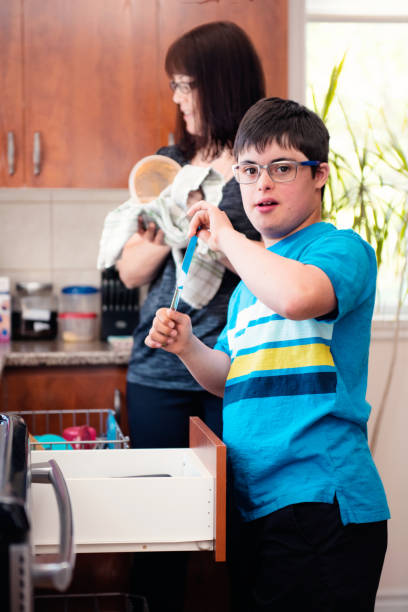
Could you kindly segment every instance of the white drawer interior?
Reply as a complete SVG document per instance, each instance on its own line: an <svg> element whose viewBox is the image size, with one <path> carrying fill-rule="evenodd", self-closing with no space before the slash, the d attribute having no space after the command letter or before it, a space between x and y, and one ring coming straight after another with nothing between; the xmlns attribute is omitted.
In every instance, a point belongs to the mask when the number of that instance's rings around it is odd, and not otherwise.
<svg viewBox="0 0 408 612"><path fill-rule="evenodd" d="M75 546L78 552L150 549L188 549L212 547L214 512L214 479L192 449L133 449L103 450L88 449L67 451L31 451L32 464L55 459L62 471L67 484L73 509ZM55 550L58 542L59 527L57 506L52 486L34 483L32 489L33 540L37 552L50 552Z"/></svg>

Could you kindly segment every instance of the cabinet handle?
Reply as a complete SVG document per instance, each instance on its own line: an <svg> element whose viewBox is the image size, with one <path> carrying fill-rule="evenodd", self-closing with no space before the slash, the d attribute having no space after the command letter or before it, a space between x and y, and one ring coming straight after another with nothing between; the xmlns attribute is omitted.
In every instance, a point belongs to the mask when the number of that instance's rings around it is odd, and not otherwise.
<svg viewBox="0 0 408 612"><path fill-rule="evenodd" d="M34 170L33 168L34 175L39 175L41 171L41 143L40 132L35 132L33 139L33 164Z"/></svg>
<svg viewBox="0 0 408 612"><path fill-rule="evenodd" d="M7 151L8 167L8 171L9 175L13 175L15 171L15 148L14 133L10 130L7 135Z"/></svg>
<svg viewBox="0 0 408 612"><path fill-rule="evenodd" d="M174 134L170 132L169 134L168 132L168 146L171 146L175 144L175 141Z"/></svg>

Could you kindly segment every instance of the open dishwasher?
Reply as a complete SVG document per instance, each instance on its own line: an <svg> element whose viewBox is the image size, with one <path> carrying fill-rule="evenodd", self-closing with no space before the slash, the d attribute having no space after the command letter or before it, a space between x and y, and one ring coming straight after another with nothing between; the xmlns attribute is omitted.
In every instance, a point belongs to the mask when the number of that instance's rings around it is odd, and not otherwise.
<svg viewBox="0 0 408 612"><path fill-rule="evenodd" d="M42 463L32 464L28 442L27 426L22 418L16 415L0 415L0 609L5 612L33 612L33 590L35 586L51 588L62 591L66 589L70 583L74 566L73 529L71 505L67 488L60 469L51 457ZM46 561L40 561L33 555L32 540L32 528L33 520L30 502L30 484L35 483L52 485L59 510L57 548L58 556Z"/></svg>

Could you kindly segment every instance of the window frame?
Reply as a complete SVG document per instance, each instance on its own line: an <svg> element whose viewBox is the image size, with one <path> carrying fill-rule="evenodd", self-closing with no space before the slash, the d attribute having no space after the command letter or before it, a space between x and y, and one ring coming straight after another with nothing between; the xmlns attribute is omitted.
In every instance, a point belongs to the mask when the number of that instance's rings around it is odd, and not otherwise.
<svg viewBox="0 0 408 612"><path fill-rule="evenodd" d="M336 2L336 11L329 7L327 1L324 5L325 11L312 10L307 7L308 2L317 4L320 0L288 0L288 97L302 104L306 104L306 27L309 22L334 22L387 23L408 23L408 2L405 13L380 11L375 14L361 11L355 13L347 10L346 2ZM373 339L389 340L393 337L397 323L394 319L385 320L381 315L377 318L374 314L373 325ZM399 339L408 339L408 319L404 315L399 322ZM353 9L359 1L355 0Z"/></svg>

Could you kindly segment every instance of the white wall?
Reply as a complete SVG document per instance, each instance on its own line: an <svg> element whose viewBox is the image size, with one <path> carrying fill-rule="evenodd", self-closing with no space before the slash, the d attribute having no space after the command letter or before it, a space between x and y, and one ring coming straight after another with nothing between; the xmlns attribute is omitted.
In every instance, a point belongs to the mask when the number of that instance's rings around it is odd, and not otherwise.
<svg viewBox="0 0 408 612"><path fill-rule="evenodd" d="M392 517L389 523L389 543L379 590L376 610L381 611L395 610L408 611L408 443L407 439L408 431L408 328L406 322L401 331L393 377L375 451L374 458L384 484L387 495ZM370 355L367 397L373 408L369 423L369 439L371 440L375 420L378 416L378 411L385 386L392 354L393 338L392 324L374 323Z"/></svg>
<svg viewBox="0 0 408 612"><path fill-rule="evenodd" d="M75 284L88 284L100 286L100 273L96 268L97 253L104 220L107 213L115 208L128 198L127 189L107 190L75 189L13 189L1 188L0 193L0 276L7 276L11 278L13 290L16 281L33 281L52 282L57 293L61 286Z"/></svg>

